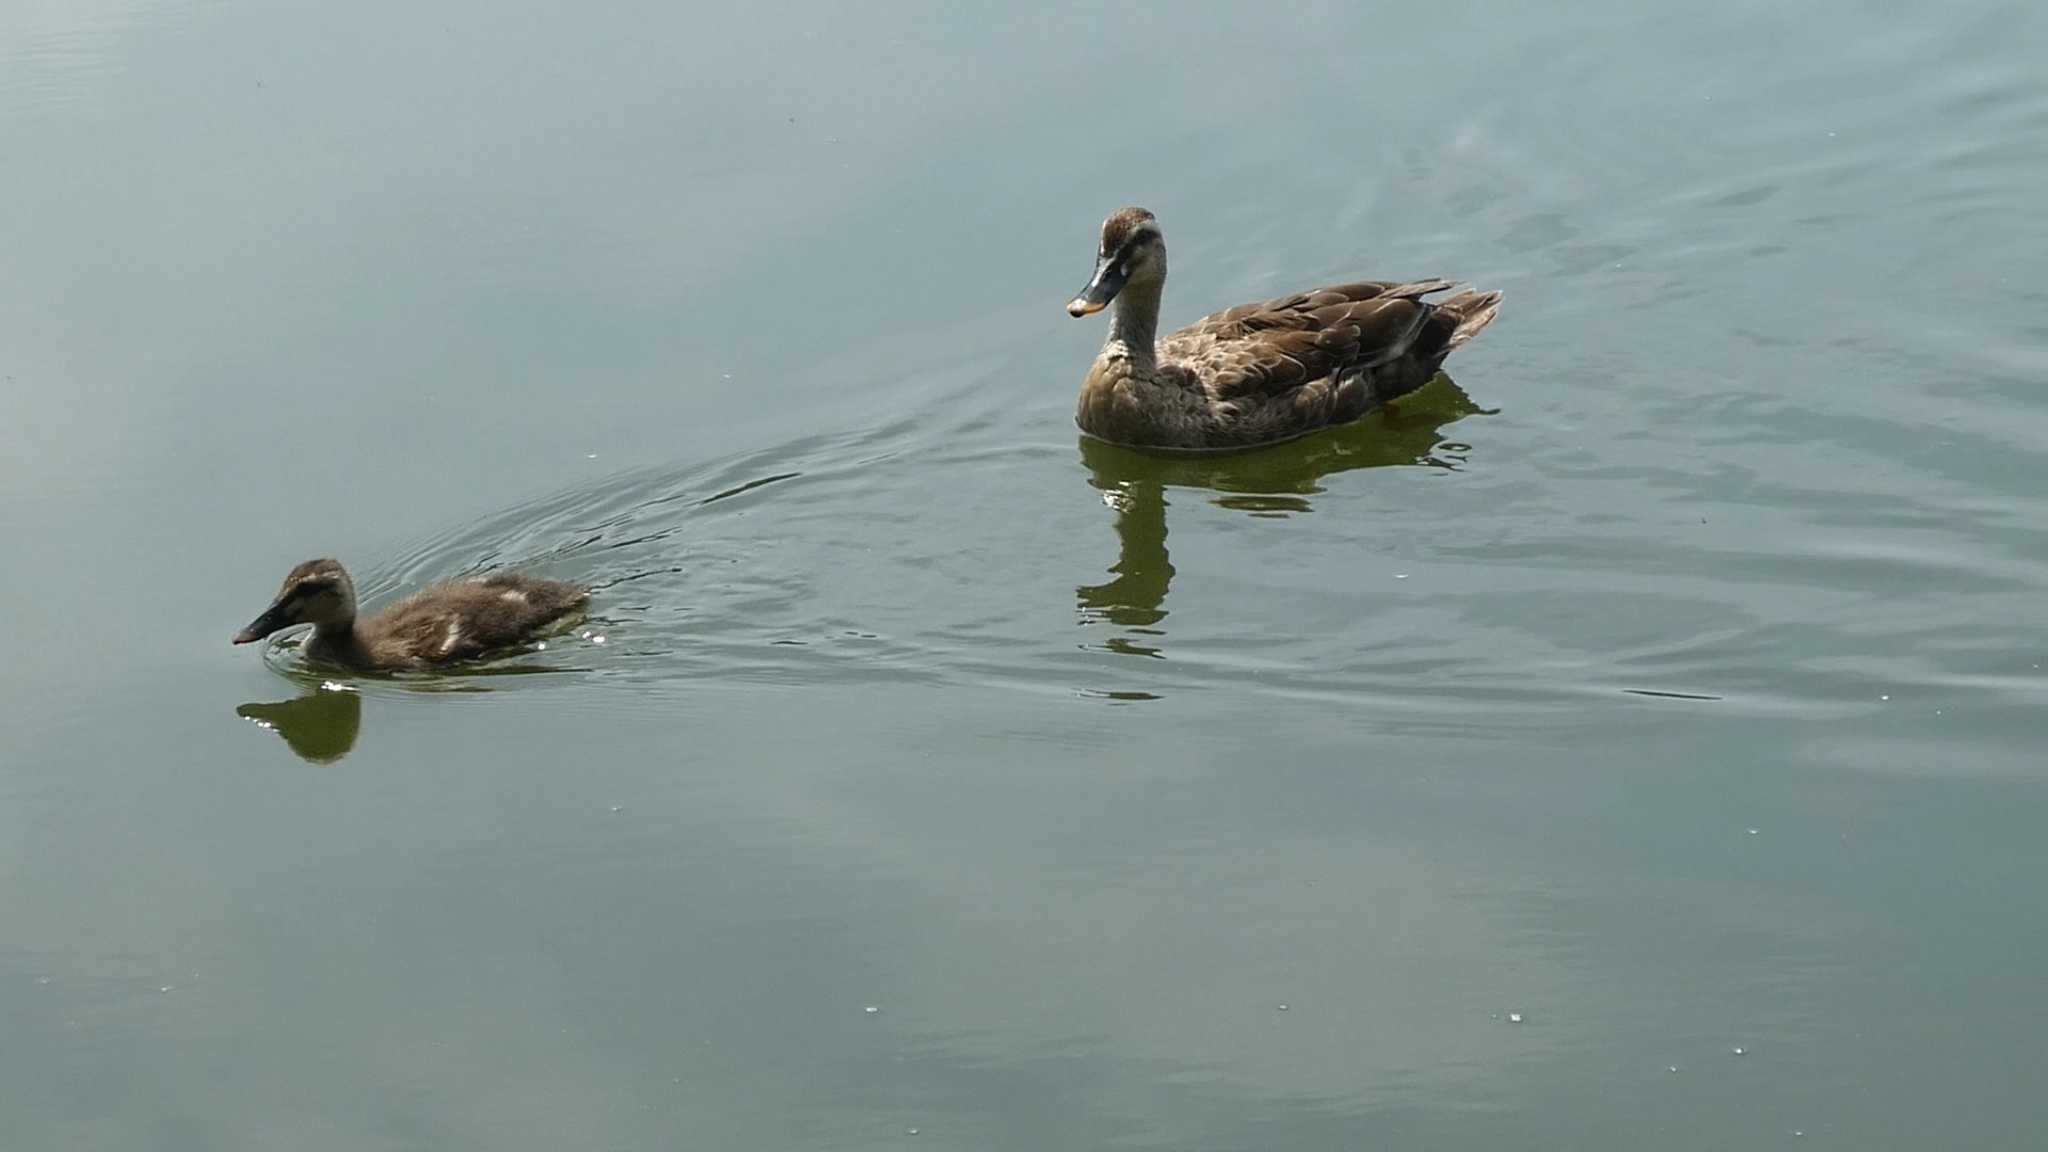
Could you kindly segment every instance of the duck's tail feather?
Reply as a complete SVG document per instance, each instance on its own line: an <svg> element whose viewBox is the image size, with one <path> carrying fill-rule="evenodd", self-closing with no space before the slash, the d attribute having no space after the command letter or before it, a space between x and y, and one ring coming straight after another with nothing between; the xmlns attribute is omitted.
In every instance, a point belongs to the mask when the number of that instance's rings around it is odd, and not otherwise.
<svg viewBox="0 0 2048 1152"><path fill-rule="evenodd" d="M1440 311L1456 316L1456 325L1444 347L1446 353L1455 349L1478 334L1495 319L1502 296L1499 291L1467 291L1441 301L1437 306Z"/></svg>

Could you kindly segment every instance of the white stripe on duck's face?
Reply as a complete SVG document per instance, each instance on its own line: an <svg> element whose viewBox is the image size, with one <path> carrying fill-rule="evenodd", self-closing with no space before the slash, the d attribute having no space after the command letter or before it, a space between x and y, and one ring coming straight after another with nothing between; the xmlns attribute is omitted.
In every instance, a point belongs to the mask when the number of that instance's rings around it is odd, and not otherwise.
<svg viewBox="0 0 2048 1152"><path fill-rule="evenodd" d="M1106 257L1116 254L1127 256L1145 246L1161 242L1163 237L1156 225L1148 221L1121 237L1116 239L1112 248L1112 237L1106 233L1099 253L1099 257Z"/></svg>
<svg viewBox="0 0 2048 1152"><path fill-rule="evenodd" d="M1143 279L1163 263L1163 236L1155 221L1148 216L1133 220L1128 218L1127 213L1119 213L1105 223L1098 259L1115 267L1117 275L1124 279Z"/></svg>

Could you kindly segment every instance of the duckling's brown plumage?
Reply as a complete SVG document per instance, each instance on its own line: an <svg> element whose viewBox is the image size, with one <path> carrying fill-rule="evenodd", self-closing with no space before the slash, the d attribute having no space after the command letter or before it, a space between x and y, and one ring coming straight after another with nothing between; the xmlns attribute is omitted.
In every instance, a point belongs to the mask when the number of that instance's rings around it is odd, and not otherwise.
<svg viewBox="0 0 2048 1152"><path fill-rule="evenodd" d="M237 644L254 642L292 625L311 623L315 628L301 649L309 658L363 670L415 670L458 662L515 646L587 603L589 591L569 583L509 573L432 585L368 617L358 617L352 581L339 563L329 558L302 562L289 573L271 607L233 638Z"/></svg>
<svg viewBox="0 0 2048 1152"><path fill-rule="evenodd" d="M1276 442L1354 420L1372 408L1419 388L1433 377L1444 358L1494 320L1501 293L1468 291L1431 303L1422 298L1454 286L1447 280L1347 283L1217 312L1159 340L1155 334L1166 269L1165 249L1154 215L1142 208L1124 208L1104 221L1095 275L1067 307L1077 317L1116 305L1110 335L1082 385L1076 422L1089 436L1130 446L1183 449L1233 449Z"/></svg>

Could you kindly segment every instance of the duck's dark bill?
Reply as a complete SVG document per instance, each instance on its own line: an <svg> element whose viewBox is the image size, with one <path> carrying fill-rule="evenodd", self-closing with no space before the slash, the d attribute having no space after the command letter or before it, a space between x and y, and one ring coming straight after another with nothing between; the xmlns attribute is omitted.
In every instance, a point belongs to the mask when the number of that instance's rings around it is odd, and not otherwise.
<svg viewBox="0 0 2048 1152"><path fill-rule="evenodd" d="M279 619L282 613L278 606L274 606L233 636L233 644L240 645L260 641L285 626L283 621Z"/></svg>
<svg viewBox="0 0 2048 1152"><path fill-rule="evenodd" d="M1072 317L1080 317L1100 311L1110 303L1125 284L1127 278L1122 262L1114 260L1104 260L1099 262L1094 274L1082 291L1068 304L1067 309Z"/></svg>

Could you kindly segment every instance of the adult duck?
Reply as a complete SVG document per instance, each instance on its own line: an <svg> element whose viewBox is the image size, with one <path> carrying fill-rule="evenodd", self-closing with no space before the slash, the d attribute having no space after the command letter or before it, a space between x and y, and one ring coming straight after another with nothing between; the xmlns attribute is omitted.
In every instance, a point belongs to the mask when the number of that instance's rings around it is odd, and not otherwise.
<svg viewBox="0 0 2048 1152"><path fill-rule="evenodd" d="M1441 278L1406 283L1365 281L1326 287L1217 312L1159 340L1155 334L1167 266L1165 246L1153 212L1127 206L1104 220L1094 275L1067 308L1077 318L1115 304L1109 335L1082 386L1075 419L1083 432L1103 440L1140 448L1207 450L1241 449L1276 442L1347 422L1430 381L1447 355L1493 321L1502 294L1469 290L1432 303L1423 298L1454 286Z"/></svg>

